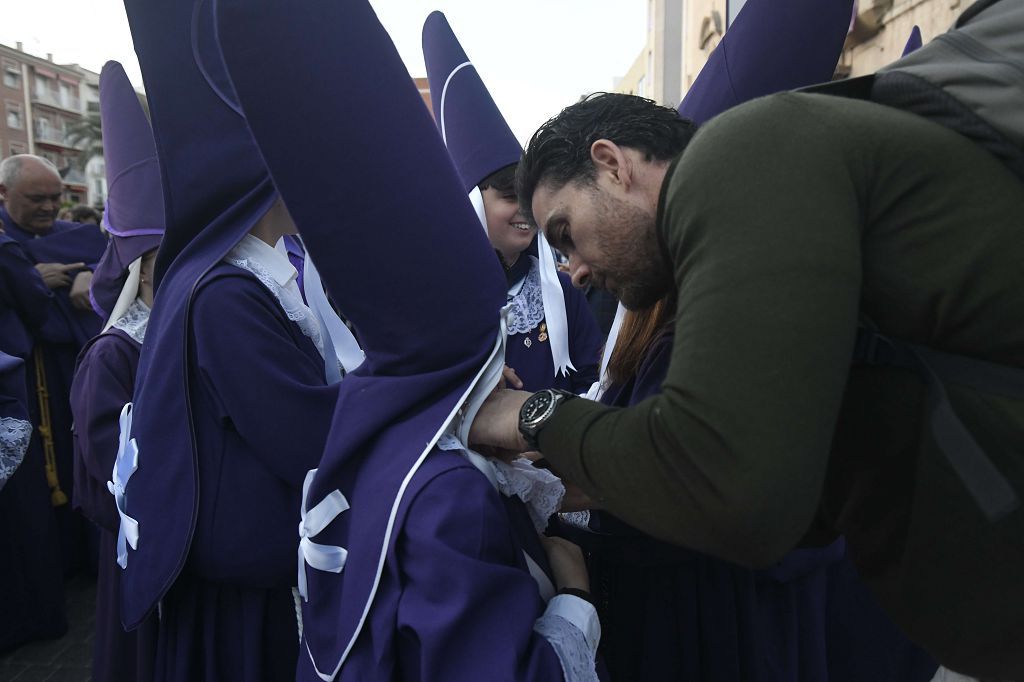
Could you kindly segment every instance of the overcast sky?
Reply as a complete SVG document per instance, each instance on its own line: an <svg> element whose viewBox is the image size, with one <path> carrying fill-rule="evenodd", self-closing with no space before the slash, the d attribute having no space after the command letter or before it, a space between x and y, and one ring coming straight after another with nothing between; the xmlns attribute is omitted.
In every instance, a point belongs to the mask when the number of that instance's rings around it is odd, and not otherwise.
<svg viewBox="0 0 1024 682"><path fill-rule="evenodd" d="M585 93L613 88L613 79L624 75L644 45L647 0L513 0L499 3L488 0L370 0L413 76L425 76L421 47L421 25L431 10L443 11L518 137L523 142L543 121ZM143 85L121 0L4 0L0 20L0 43L14 47L19 40L27 52L44 57L51 52L58 63L76 63L98 72L105 60L120 60L134 84Z"/></svg>

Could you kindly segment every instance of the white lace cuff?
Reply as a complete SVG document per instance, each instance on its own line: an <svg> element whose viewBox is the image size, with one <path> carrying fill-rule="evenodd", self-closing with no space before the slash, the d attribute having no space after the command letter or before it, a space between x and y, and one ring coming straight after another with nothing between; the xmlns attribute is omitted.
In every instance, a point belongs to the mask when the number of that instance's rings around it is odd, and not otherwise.
<svg viewBox="0 0 1024 682"><path fill-rule="evenodd" d="M537 531L541 532L547 527L549 518L558 510L566 490L560 479L548 470L534 467L528 459L520 457L510 463L494 460L490 460L495 469L499 491L508 497L517 496L524 502Z"/></svg>
<svg viewBox="0 0 1024 682"><path fill-rule="evenodd" d="M544 614L534 623L534 631L544 637L551 645L559 659L566 682L597 682L598 678L595 665L596 653L600 638L600 625L596 611L593 606L581 598L570 595L559 595L550 600Z"/></svg>
<svg viewBox="0 0 1024 682"><path fill-rule="evenodd" d="M590 524L591 514L589 510L584 510L580 511L559 513L560 520L567 525L584 531L591 532Z"/></svg>
<svg viewBox="0 0 1024 682"><path fill-rule="evenodd" d="M28 421L4 416L0 421L0 489L5 483L12 476L23 460L31 439L32 426Z"/></svg>

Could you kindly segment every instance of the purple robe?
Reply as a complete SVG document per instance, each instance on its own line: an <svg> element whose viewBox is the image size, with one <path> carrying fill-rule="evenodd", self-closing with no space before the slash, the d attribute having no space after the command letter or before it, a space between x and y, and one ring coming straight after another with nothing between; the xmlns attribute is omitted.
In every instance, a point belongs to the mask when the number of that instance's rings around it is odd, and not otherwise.
<svg viewBox="0 0 1024 682"><path fill-rule="evenodd" d="M125 632L120 619L120 568L115 561L119 514L105 483L110 480L119 441L119 417L122 407L132 398L141 347L139 343L119 329L113 328L89 341L79 358L71 393L71 405L74 416L75 472L74 506L99 528L99 558L93 651L92 678L94 682L145 682L152 679L157 622L155 615L134 632Z"/></svg>
<svg viewBox="0 0 1024 682"><path fill-rule="evenodd" d="M337 679L344 682L398 680L414 682L500 679L537 682L563 680L560 663L546 639L532 630L532 625L545 609L534 580L530 575L514 532L515 512L503 503L487 479L459 454L434 450L415 474L396 516L396 527L402 529L392 537L378 590L366 624ZM300 657L297 680L320 681L307 654Z"/></svg>
<svg viewBox="0 0 1024 682"><path fill-rule="evenodd" d="M71 436L72 418L69 399L76 358L85 342L100 331L102 322L93 310L79 310L71 304L68 286L53 291L45 321L35 336L35 340L41 347L49 399L49 408L58 479L63 492L70 498L73 490L73 448ZM97 226L56 221L50 233L44 236L37 236L19 227L4 209L0 207L0 216L7 234L20 243L31 263L58 262L62 263L83 262L91 269L99 261L106 246L106 240ZM69 505L55 507L62 553L61 558L66 575L89 567L87 556L88 527L80 517L72 512ZM30 402L36 400L35 380L36 372L34 357L28 356L26 373L31 387ZM43 448L38 432L33 435L34 447Z"/></svg>
<svg viewBox="0 0 1024 682"><path fill-rule="evenodd" d="M191 307L192 340L188 363L191 411L197 452L199 498L195 528L184 567L162 601L155 680L275 680L293 677L298 655L298 635L291 587L295 584L297 536L302 480L321 457L337 394L337 386L325 386L323 360L313 343L290 321L272 294L252 274L231 265L218 263L199 284ZM140 466L158 466L160 462L145 459L145 443L140 441ZM140 526L140 544L147 541L145 526ZM139 557L130 552L129 563Z"/></svg>
<svg viewBox="0 0 1024 682"><path fill-rule="evenodd" d="M64 605L64 588L56 520L44 471L43 451L38 436L34 433L23 461L0 493L0 600L0 653L35 639L60 636L67 630ZM38 425L38 403L36 399L34 367L32 360L33 337L44 324L50 312L53 296L19 243L7 234L0 233L0 350L26 361L24 375L29 421Z"/></svg>
<svg viewBox="0 0 1024 682"><path fill-rule="evenodd" d="M19 242L5 233L0 232L0 351L27 361L31 356L34 344L33 337L46 322L54 295L44 282Z"/></svg>
<svg viewBox="0 0 1024 682"><path fill-rule="evenodd" d="M576 371L570 370L567 376L555 375L553 357L542 322L528 332L509 334L506 351L506 364L514 369L523 383L523 390L534 392L547 388L556 388L584 394L597 379L601 352L604 341L584 293L574 287L569 276L564 273L558 273L565 303L569 342L569 353ZM536 249L535 245L524 252L513 267L506 274L510 287L527 274L527 266L533 260L526 255Z"/></svg>
<svg viewBox="0 0 1024 682"><path fill-rule="evenodd" d="M804 680L838 682L926 682L938 666L896 629L867 592L845 555L845 542L841 539L822 549L795 549L770 569L752 570L706 555L655 540L606 513L592 512L590 526L594 533L576 531L569 534L587 551L592 585L604 626L601 650L615 682L638 680L797 682ZM601 401L612 406L629 406L659 392L669 364L673 339L670 325L649 349L634 378L608 388Z"/></svg>

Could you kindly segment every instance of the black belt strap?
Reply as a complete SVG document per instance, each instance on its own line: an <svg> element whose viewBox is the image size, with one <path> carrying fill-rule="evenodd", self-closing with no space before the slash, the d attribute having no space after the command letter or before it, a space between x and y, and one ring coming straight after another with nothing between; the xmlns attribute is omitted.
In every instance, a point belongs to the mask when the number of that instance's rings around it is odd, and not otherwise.
<svg viewBox="0 0 1024 682"><path fill-rule="evenodd" d="M914 371L925 378L931 431L942 452L980 509L991 522L996 522L1015 510L1021 504L1018 495L1004 475L999 471L953 410L942 379L983 392L1024 400L1024 370L948 353L891 339L870 328L859 326L852 364L899 367Z"/></svg>

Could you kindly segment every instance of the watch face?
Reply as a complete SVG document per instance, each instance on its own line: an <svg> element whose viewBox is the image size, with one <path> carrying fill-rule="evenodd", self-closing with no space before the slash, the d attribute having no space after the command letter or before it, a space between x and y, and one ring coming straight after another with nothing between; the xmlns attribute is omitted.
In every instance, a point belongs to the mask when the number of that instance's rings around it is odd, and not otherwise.
<svg viewBox="0 0 1024 682"><path fill-rule="evenodd" d="M527 423L533 422L544 414L549 408L553 399L551 392L544 391L536 394L523 405L522 420Z"/></svg>

